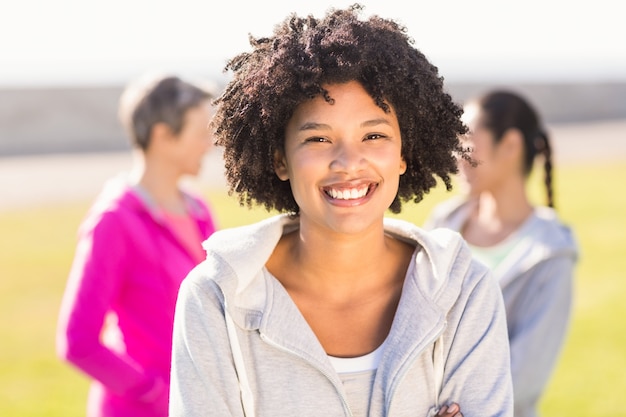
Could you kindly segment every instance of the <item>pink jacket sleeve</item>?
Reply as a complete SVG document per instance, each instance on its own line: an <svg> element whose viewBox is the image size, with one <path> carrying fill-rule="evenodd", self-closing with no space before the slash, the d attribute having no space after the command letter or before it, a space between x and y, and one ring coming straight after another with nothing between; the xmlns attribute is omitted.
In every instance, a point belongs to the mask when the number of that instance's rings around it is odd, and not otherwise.
<svg viewBox="0 0 626 417"><path fill-rule="evenodd" d="M116 352L102 343L101 334L107 312L115 301L125 276L126 264L130 256L126 256L130 248L119 219L112 213L104 213L102 216L81 231L76 253L62 302L57 332L57 351L59 356L118 394L153 401L157 396L167 401L167 396L155 391L167 391L166 383L147 373L138 363L127 356Z"/></svg>

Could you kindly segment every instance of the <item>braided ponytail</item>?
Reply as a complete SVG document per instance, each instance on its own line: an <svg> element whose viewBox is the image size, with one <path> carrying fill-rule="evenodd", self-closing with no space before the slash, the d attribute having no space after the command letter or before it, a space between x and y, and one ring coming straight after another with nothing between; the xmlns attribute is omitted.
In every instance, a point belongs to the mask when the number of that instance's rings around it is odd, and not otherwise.
<svg viewBox="0 0 626 417"><path fill-rule="evenodd" d="M544 183L546 188L547 200L547 205L552 208L554 208L554 202L553 177L552 173L553 169L552 162L552 151L548 135L544 131L540 131L535 141L535 148L538 154L542 154L544 159Z"/></svg>

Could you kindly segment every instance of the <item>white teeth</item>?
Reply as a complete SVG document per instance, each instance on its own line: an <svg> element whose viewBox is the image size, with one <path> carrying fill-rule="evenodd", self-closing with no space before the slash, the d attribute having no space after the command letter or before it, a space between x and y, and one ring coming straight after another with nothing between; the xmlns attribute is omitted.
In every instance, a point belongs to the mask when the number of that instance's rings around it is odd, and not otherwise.
<svg viewBox="0 0 626 417"><path fill-rule="evenodd" d="M327 192L332 198L345 200L363 198L367 193L369 187L363 187L361 188L354 188L347 190L341 190L331 189Z"/></svg>

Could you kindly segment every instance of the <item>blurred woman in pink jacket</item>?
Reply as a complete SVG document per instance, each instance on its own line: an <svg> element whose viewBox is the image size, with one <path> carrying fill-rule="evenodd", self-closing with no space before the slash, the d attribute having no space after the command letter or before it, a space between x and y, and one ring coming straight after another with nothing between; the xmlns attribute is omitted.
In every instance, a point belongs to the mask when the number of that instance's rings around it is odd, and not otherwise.
<svg viewBox="0 0 626 417"><path fill-rule="evenodd" d="M93 379L88 400L88 416L142 417L167 415L173 320L175 304L180 283L190 270L205 257L201 244L215 229L210 210L200 198L185 190L178 184L183 176L199 174L204 155L210 149L212 141L208 126L212 113L210 99L215 95L210 91L172 76L133 83L125 90L120 102L120 117L127 130L138 157L131 174L117 177L107 183L80 227L78 244L61 307L57 333L57 350L60 357L74 365Z"/></svg>

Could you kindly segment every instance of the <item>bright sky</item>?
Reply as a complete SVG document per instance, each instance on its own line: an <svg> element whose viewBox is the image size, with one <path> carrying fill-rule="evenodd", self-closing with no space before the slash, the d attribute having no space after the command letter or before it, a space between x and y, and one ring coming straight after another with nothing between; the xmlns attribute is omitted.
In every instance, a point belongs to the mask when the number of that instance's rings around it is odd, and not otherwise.
<svg viewBox="0 0 626 417"><path fill-rule="evenodd" d="M0 7L0 86L121 83L146 71L174 71L182 75L222 77L221 69L227 59L248 48L248 34L262 36L271 34L273 26L292 12L320 16L330 7L345 7L356 0L253 0L2 0ZM366 14L375 13L398 21L406 25L418 48L428 56L447 80L460 81L504 80L509 81L626 81L626 24L615 0L517 0L362 0Z"/></svg>

